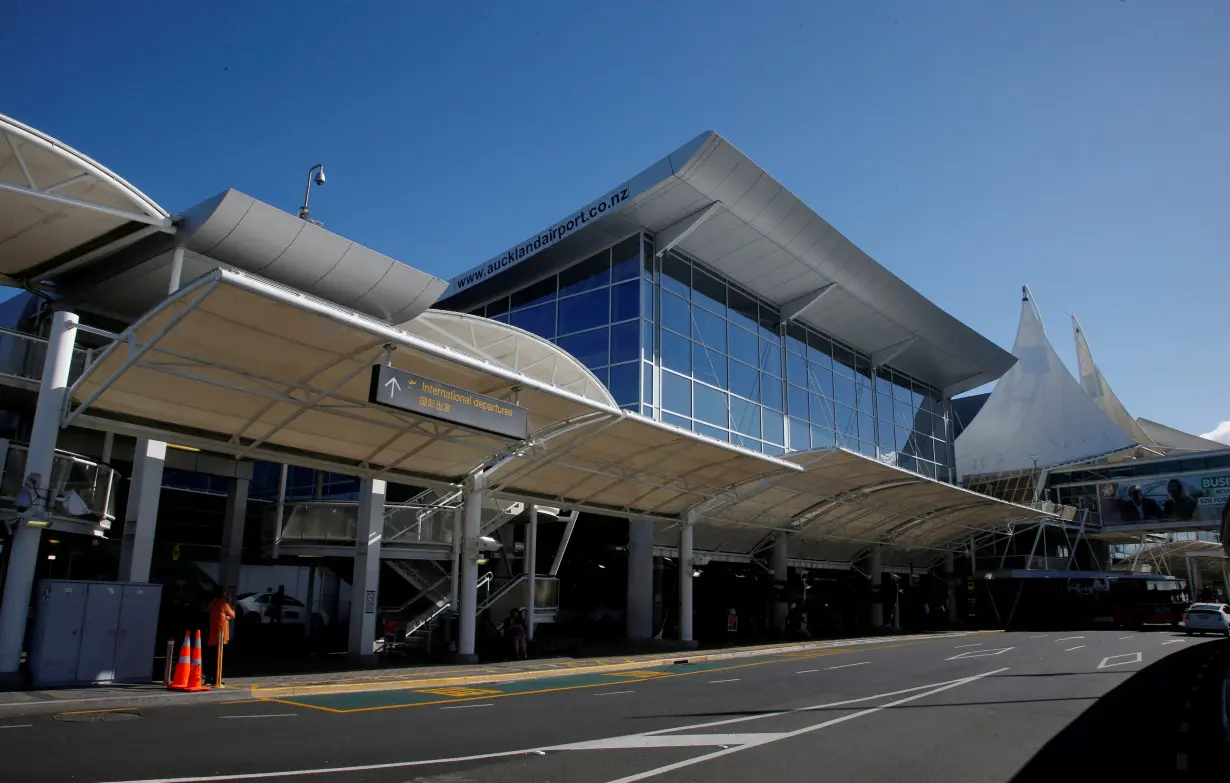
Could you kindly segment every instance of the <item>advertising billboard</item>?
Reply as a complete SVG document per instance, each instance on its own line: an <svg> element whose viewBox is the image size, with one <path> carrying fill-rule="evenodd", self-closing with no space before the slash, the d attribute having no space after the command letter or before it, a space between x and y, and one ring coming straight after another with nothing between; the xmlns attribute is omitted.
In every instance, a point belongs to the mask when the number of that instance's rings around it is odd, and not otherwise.
<svg viewBox="0 0 1230 783"><path fill-rule="evenodd" d="M1230 499L1230 470L1198 474L1189 474L1178 476L1160 476L1100 483L1099 488L1099 500L1101 520L1104 525L1129 524L1152 521L1173 522L1193 522L1220 525Z"/></svg>

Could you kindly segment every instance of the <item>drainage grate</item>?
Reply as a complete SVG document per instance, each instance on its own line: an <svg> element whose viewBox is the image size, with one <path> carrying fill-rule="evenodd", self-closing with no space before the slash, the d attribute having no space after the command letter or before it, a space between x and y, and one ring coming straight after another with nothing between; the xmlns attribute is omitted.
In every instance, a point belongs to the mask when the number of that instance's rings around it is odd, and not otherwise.
<svg viewBox="0 0 1230 783"><path fill-rule="evenodd" d="M102 712L66 713L53 716L55 721L74 723L86 723L117 722L138 719L142 717L141 713L136 711L108 711Z"/></svg>

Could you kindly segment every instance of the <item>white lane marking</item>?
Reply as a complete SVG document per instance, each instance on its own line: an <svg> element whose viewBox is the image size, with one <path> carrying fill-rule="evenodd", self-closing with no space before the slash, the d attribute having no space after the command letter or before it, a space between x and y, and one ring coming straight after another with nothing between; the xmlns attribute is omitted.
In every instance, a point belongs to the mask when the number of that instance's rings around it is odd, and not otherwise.
<svg viewBox="0 0 1230 783"><path fill-rule="evenodd" d="M297 716L297 713L281 713L279 714L258 714L236 715L225 715L219 716L219 719L251 719L274 718L293 717Z"/></svg>
<svg viewBox="0 0 1230 783"><path fill-rule="evenodd" d="M1079 645L1069 648L1068 648L1064 651L1072 651L1084 648L1087 646L1085 645Z"/></svg>
<svg viewBox="0 0 1230 783"><path fill-rule="evenodd" d="M13 725L6 725L0 726L0 730L7 729L12 729L25 728L32 727L33 724L15 724Z"/></svg>
<svg viewBox="0 0 1230 783"><path fill-rule="evenodd" d="M865 662L860 662L848 664L829 667L825 670L831 670L840 669L864 665L871 663L870 661L863 661Z"/></svg>
<svg viewBox="0 0 1230 783"><path fill-rule="evenodd" d="M724 683L737 682L741 680L738 678L734 678L730 679L725 679L721 680L709 681L709 684L719 684Z"/></svg>
<svg viewBox="0 0 1230 783"><path fill-rule="evenodd" d="M1129 664L1142 662L1142 652L1135 652L1133 653L1123 654L1105 657L1098 666L1097 669L1107 668ZM1126 659L1124 660L1116 660L1118 659ZM1113 663L1110 661L1117 661Z"/></svg>
<svg viewBox="0 0 1230 783"><path fill-rule="evenodd" d="M1118 640L1125 640L1135 638L1135 636L1133 635L1128 635L1130 636L1118 637Z"/></svg>
<svg viewBox="0 0 1230 783"><path fill-rule="evenodd" d="M1055 639L1056 642L1073 640L1084 639L1085 637L1081 635L1076 636L1064 637Z"/></svg>
<svg viewBox="0 0 1230 783"><path fill-rule="evenodd" d="M620 695L633 693L636 691L630 690L623 690L625 691L605 692L593 694L596 696L601 696Z"/></svg>
<svg viewBox="0 0 1230 783"><path fill-rule="evenodd" d="M478 704L458 705L446 707L441 707L442 710L451 710L475 708L492 707L493 703L488 703L484 704Z"/></svg>
<svg viewBox="0 0 1230 783"><path fill-rule="evenodd" d="M957 646L952 649L961 649L965 648L982 646L983 643L972 643L974 644L969 644Z"/></svg>
<svg viewBox="0 0 1230 783"><path fill-rule="evenodd" d="M976 650L970 650L947 658L944 660L954 660L970 658L993 656L1002 654L1016 648L1012 647L1002 648Z"/></svg>
<svg viewBox="0 0 1230 783"><path fill-rule="evenodd" d="M1183 643L1186 641L1182 639L1174 639L1162 642L1162 645L1165 645L1179 643Z"/></svg>
<svg viewBox="0 0 1230 783"><path fill-rule="evenodd" d="M946 691L1007 670L1003 668L995 671L973 676L872 707L789 732L785 732L773 738L732 747L610 781L610 783L633 783L745 750L752 747L757 747L781 739L793 738L875 713L910 702Z"/></svg>
<svg viewBox="0 0 1230 783"><path fill-rule="evenodd" d="M786 733L771 733L719 734L662 735L632 735L572 744L561 749L574 750L601 750L682 747L743 746L758 745L786 738Z"/></svg>
<svg viewBox="0 0 1230 783"><path fill-rule="evenodd" d="M802 674L819 672L821 670L819 669L812 669L808 670L803 670L795 673L798 674Z"/></svg>
<svg viewBox="0 0 1230 783"><path fill-rule="evenodd" d="M564 746L546 747L494 752L455 757L380 763L375 764L273 771L170 778L134 779L114 781L108 783L219 783L223 781L260 780L344 773L363 772L490 760L543 754L549 750L558 750ZM771 712L645 732L644 737L686 731L694 731L711 727L758 720L796 713L827 709L888 698L905 694L918 694L910 699L920 698L1006 671L1008 666L978 675L940 683L935 683L835 702L823 703L800 709ZM905 699L883 705L876 710L904 703Z"/></svg>
<svg viewBox="0 0 1230 783"><path fill-rule="evenodd" d="M1048 634L1041 634L1037 635L1034 635L1027 638L1033 639L1044 638L1045 638L1050 635Z"/></svg>

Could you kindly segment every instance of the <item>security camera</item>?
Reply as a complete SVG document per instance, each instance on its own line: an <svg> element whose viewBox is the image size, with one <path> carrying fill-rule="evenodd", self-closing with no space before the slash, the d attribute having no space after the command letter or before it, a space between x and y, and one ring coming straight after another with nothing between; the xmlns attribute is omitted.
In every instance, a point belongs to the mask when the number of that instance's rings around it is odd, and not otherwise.
<svg viewBox="0 0 1230 783"><path fill-rule="evenodd" d="M314 179L315 183L319 186L324 185L326 181L325 172L322 165L318 170L316 174Z"/></svg>

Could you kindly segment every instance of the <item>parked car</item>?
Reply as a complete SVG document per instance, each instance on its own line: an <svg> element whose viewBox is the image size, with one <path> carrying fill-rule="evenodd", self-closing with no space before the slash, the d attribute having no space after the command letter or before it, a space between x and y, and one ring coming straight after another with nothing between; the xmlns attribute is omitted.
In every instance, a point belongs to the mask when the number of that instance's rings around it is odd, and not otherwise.
<svg viewBox="0 0 1230 783"><path fill-rule="evenodd" d="M273 623L273 606L274 592L248 593L240 595L235 599L236 619L241 624L264 625ZM284 595L280 622L285 625L301 625L307 620L307 607L303 602L289 595ZM316 611L314 621L317 625L322 627L329 625L329 618L326 612Z"/></svg>
<svg viewBox="0 0 1230 783"><path fill-rule="evenodd" d="M1211 633L1219 633L1230 638L1230 605L1215 603L1195 603L1190 606L1183 615L1183 626L1187 635Z"/></svg>

